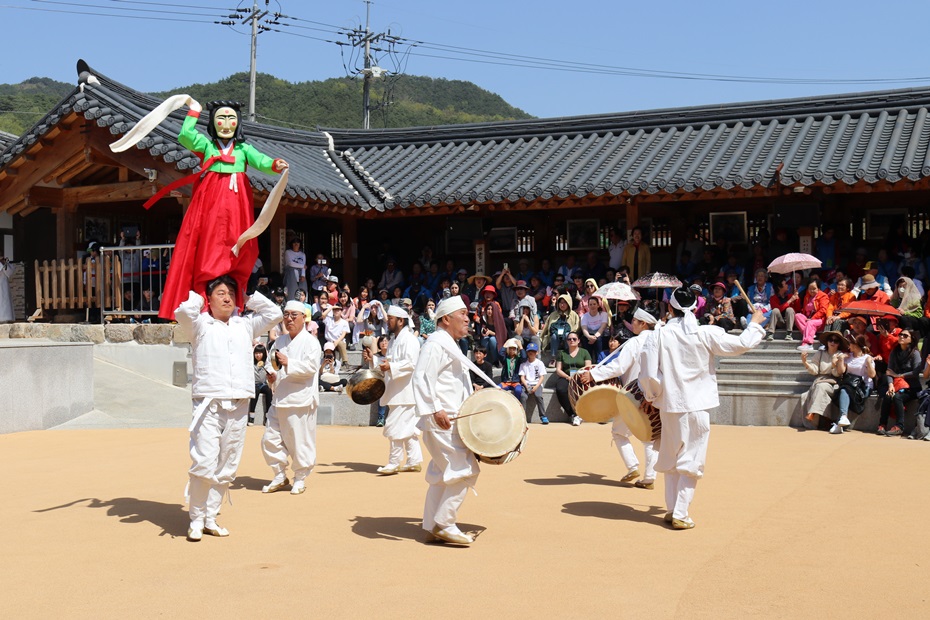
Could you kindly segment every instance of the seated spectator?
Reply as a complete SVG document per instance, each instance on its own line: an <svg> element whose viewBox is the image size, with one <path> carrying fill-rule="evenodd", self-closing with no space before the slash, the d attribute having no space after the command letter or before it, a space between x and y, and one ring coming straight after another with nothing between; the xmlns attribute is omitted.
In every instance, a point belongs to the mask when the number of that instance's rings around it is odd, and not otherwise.
<svg viewBox="0 0 930 620"><path fill-rule="evenodd" d="M892 293L891 285L886 277L879 275L878 263L874 261L868 261L864 267L865 273L858 280L853 290L858 295L868 288L875 287L879 287L887 299Z"/></svg>
<svg viewBox="0 0 930 620"><path fill-rule="evenodd" d="M552 270L550 260L544 257L541 262L538 274L544 286L553 286L554 280L556 276L556 272ZM563 282L564 280L564 274L563 276Z"/></svg>
<svg viewBox="0 0 930 620"><path fill-rule="evenodd" d="M849 351L838 360L836 367L837 375L841 378L837 393L840 420L829 429L832 434L841 434L845 426L849 425L848 415L849 409L860 415L864 409L866 399L872 386L872 382L876 375L875 362L871 355L867 338L863 336L856 336L848 339Z"/></svg>
<svg viewBox="0 0 930 620"><path fill-rule="evenodd" d="M546 287L543 283L538 274L532 274L529 280L529 289L527 294L535 300L538 315L544 314L549 308L550 297Z"/></svg>
<svg viewBox="0 0 930 620"><path fill-rule="evenodd" d="M539 347L534 341L526 345L526 360L520 365L519 374L521 384L526 398L525 409L528 423L532 420L534 404L539 413L541 424L548 424L543 396L543 385L546 375L546 367L538 357Z"/></svg>
<svg viewBox="0 0 930 620"><path fill-rule="evenodd" d="M841 279L836 284L836 290L829 294L829 301L832 312L827 318L824 329L826 331L836 331L843 332L846 328L846 319L849 319L850 313L840 310L855 300L855 295L850 291L852 283L849 279Z"/></svg>
<svg viewBox="0 0 930 620"><path fill-rule="evenodd" d="M708 298L704 315L701 317L700 322L709 325L716 325L727 331L732 330L735 326L735 316L732 309L731 302L731 298L726 295L726 285L721 282L716 282L711 288L711 297Z"/></svg>
<svg viewBox="0 0 930 620"><path fill-rule="evenodd" d="M554 367L560 350L566 348L568 336L573 333L577 334L580 328L580 318L571 306L571 298L567 293L558 297L555 307L547 318L542 331L541 344L543 348L549 347L552 359L548 367Z"/></svg>
<svg viewBox="0 0 930 620"><path fill-rule="evenodd" d="M459 282L451 282L449 289L449 296L461 296L466 306L470 306L471 300L470 296L461 292L461 288Z"/></svg>
<svg viewBox="0 0 930 620"><path fill-rule="evenodd" d="M485 347L478 345L474 351L474 361L476 366L484 372L488 377L493 377L492 373L493 371L491 363L486 359L487 351ZM470 370L470 378L474 392L487 387L494 387L476 373Z"/></svg>
<svg viewBox="0 0 930 620"><path fill-rule="evenodd" d="M160 308L160 303L158 298L154 296L153 291L150 287L144 286L142 290L142 296L138 309L141 311L150 311L157 312Z"/></svg>
<svg viewBox="0 0 930 620"><path fill-rule="evenodd" d="M857 315L852 315L847 320L847 324L848 330L846 334L847 338L862 336L866 337L868 342L869 350L878 354L879 348L879 339L878 334L868 330L869 322L865 317Z"/></svg>
<svg viewBox="0 0 930 620"><path fill-rule="evenodd" d="M496 274L495 286L498 292L498 299L505 316L508 316L512 309L515 308L517 295L514 289L516 282L508 268L505 268Z"/></svg>
<svg viewBox="0 0 930 620"><path fill-rule="evenodd" d="M854 259L847 264L845 271L848 277L854 281L858 281L866 272L865 267L867 263L867 250L863 247L856 248L856 250Z"/></svg>
<svg viewBox="0 0 930 620"><path fill-rule="evenodd" d="M881 289L879 284L871 273L868 273L859 280L858 288L854 288L853 291L857 295L859 300L866 300L888 304L891 298Z"/></svg>
<svg viewBox="0 0 930 620"><path fill-rule="evenodd" d="M427 275L425 287L431 295L435 296L439 290L441 290L440 286L441 278L442 278L439 272L439 267L438 263L434 262L430 265L428 275Z"/></svg>
<svg viewBox="0 0 930 620"><path fill-rule="evenodd" d="M253 350L253 364L255 387L254 397L250 399L248 414L248 425L254 424L254 414L259 396L263 396L263 408L265 420L265 425L267 425L267 417L271 402L272 396L272 392L270 387L267 383L267 370L265 367L268 362L267 357L267 350L263 344L257 344Z"/></svg>
<svg viewBox="0 0 930 620"><path fill-rule="evenodd" d="M587 278L593 278L597 283L605 277L606 268L600 260L596 252L592 251L588 251L586 259L586 263L584 268L584 272Z"/></svg>
<svg viewBox="0 0 930 620"><path fill-rule="evenodd" d="M748 288L747 293L753 303L753 307L761 309L765 315L766 321L765 325L768 332L767 340L772 340L774 334L775 328L772 324L771 317L771 298L774 293L772 284L768 280L768 275L766 269L757 269L754 275L755 281L753 285ZM745 330L747 323L746 314L739 317L741 324ZM747 315L753 311L747 306Z"/></svg>
<svg viewBox="0 0 930 620"><path fill-rule="evenodd" d="M731 273L742 283L744 279L745 270L738 262L738 255L731 253L727 257L727 261L721 268L718 274L718 279L723 279L729 276Z"/></svg>
<svg viewBox="0 0 930 620"><path fill-rule="evenodd" d="M388 258L385 271L382 274L377 286L378 289L387 289L391 291L398 287L402 287L404 283L403 275L402 272L396 269L396 261L392 258Z"/></svg>
<svg viewBox="0 0 930 620"><path fill-rule="evenodd" d="M497 314L499 311L499 307L496 302L492 302L483 306L479 306L479 314L475 321L475 338L479 345L488 351L489 362L495 367L499 359L498 352L498 345L499 339L505 339L507 334L506 329L503 325L503 319L502 314L499 324L497 320Z"/></svg>
<svg viewBox="0 0 930 620"><path fill-rule="evenodd" d="M353 343L353 351L356 340L354 334L356 330L357 316L357 309L354 301L348 292L344 290L339 292L338 305L342 307L342 316L346 321L349 327L349 332L344 341Z"/></svg>
<svg viewBox="0 0 930 620"><path fill-rule="evenodd" d="M349 323L342 317L343 311L342 306L336 305L331 306L331 313L327 313L323 318L323 322L325 327L325 339L327 344L332 344L335 350L339 351L340 357L342 364L348 365L347 349L345 340L350 331Z"/></svg>
<svg viewBox="0 0 930 620"><path fill-rule="evenodd" d="M801 332L802 338L800 350L811 350L816 335L822 328L830 311L829 298L827 294L820 290L816 281L811 281L808 285L800 312L796 314L796 321Z"/></svg>
<svg viewBox="0 0 930 620"><path fill-rule="evenodd" d="M533 274L530 270L530 264L528 259L524 258L520 258L518 262L518 271L516 275L515 274L515 279L519 281L529 282L530 276Z"/></svg>
<svg viewBox="0 0 930 620"><path fill-rule="evenodd" d="M900 324L907 329L919 329L923 312L923 306L920 293L912 279L907 277L899 277L896 282L894 291L889 301L890 305L895 308L901 313Z"/></svg>
<svg viewBox="0 0 930 620"><path fill-rule="evenodd" d="M580 317L581 332L583 337L582 345L588 352L592 360L597 358L604 348L604 337L608 332L610 321L609 313L602 309L600 298L591 296L588 301L588 311Z"/></svg>
<svg viewBox="0 0 930 620"><path fill-rule="evenodd" d="M531 343L535 343L538 347L540 343L539 331L540 325L540 320L530 297L526 297L518 303L516 310L518 318L514 321L514 334L521 342L524 347Z"/></svg>
<svg viewBox="0 0 930 620"><path fill-rule="evenodd" d="M876 390L879 390L879 386L884 387L886 382L885 375L887 368L888 361L892 352L898 344L899 336L902 330L899 326L899 319L897 316L888 314L875 320L874 326L877 332L878 341L877 354L875 357L876 361Z"/></svg>
<svg viewBox="0 0 930 620"><path fill-rule="evenodd" d="M581 297L578 303L577 311L579 316L583 316L588 310L588 301L591 299L598 288L598 284L595 279L589 278L584 281L584 286Z"/></svg>
<svg viewBox="0 0 930 620"><path fill-rule="evenodd" d="M919 266L919 270L915 271L915 268L909 265L902 265L901 270L901 276L911 278L918 290L918 291L922 298L926 293L922 281L926 276L926 274L922 262Z"/></svg>
<svg viewBox="0 0 930 620"><path fill-rule="evenodd" d="M419 284L421 289L426 288L427 280L427 274L423 269L423 265L417 261L412 264L411 270L406 280L408 288L414 284Z"/></svg>
<svg viewBox="0 0 930 620"><path fill-rule="evenodd" d="M695 266L694 273L700 275L705 278L711 278L719 272L721 265L717 263L714 258L715 253L713 248L709 246L704 248L701 261L700 259Z"/></svg>
<svg viewBox="0 0 930 620"><path fill-rule="evenodd" d="M598 355L597 360L598 364L618 350L620 346L620 340L618 335L612 334L608 340L608 346L607 350L603 351Z"/></svg>
<svg viewBox="0 0 930 620"><path fill-rule="evenodd" d="M921 357L917 349L916 332L905 328L899 333L897 346L891 351L885 375L886 384L883 386L880 422L877 433L881 435L894 436L903 436L905 403L915 398L920 390ZM886 432L885 428L888 423L893 406L896 423Z"/></svg>
<svg viewBox="0 0 930 620"><path fill-rule="evenodd" d="M499 352L502 368L500 379L499 387L514 394L522 403L523 390L519 375L519 370L520 366L526 357L523 351L522 343L517 338L511 338L506 341Z"/></svg>
<svg viewBox="0 0 930 620"><path fill-rule="evenodd" d="M535 314L539 314L539 309L534 298L529 295L529 288L528 283L522 280L518 280L515 284L513 288L514 293L513 306L508 308L503 306L501 308L507 310L506 314L511 321L516 321L519 317L518 307L527 305L531 306Z"/></svg>
<svg viewBox="0 0 930 620"><path fill-rule="evenodd" d="M839 373L837 367L844 354L849 351L849 345L845 338L839 332L824 331L818 338L825 348L811 353L804 351L801 355L801 361L807 371L812 375L816 377L811 386L801 397L801 409L805 421L810 423L816 429L819 425L818 416L826 417L825 410L831 403L838 384ZM838 418L844 427L849 424L848 419Z"/></svg>
<svg viewBox="0 0 930 620"><path fill-rule="evenodd" d="M339 377L340 363L336 361L334 352L335 348L332 342L327 342L323 347L323 357L319 371L319 381L320 391L332 392L330 391L342 392L344 388L347 384L347 380Z"/></svg>
<svg viewBox="0 0 930 620"><path fill-rule="evenodd" d="M675 267L674 271L678 278L684 280L688 279L694 275L696 265L692 260L690 251L685 249L681 251L681 256Z"/></svg>
<svg viewBox="0 0 930 620"><path fill-rule="evenodd" d="M694 313L699 320L703 315L705 313L707 300L707 291L704 290L702 279L700 277L696 277L693 282L689 287L689 288L694 294L696 298L696 305Z"/></svg>
<svg viewBox="0 0 930 620"><path fill-rule="evenodd" d="M573 277L576 270L575 259L574 255L570 255L565 258L565 263L558 268L557 273L561 275L565 278L565 281L567 281Z"/></svg>
<svg viewBox="0 0 930 620"><path fill-rule="evenodd" d="M462 290L462 294L467 295L470 299L477 300L480 293L486 285L490 284L490 278L482 273L479 272L467 279L467 285Z"/></svg>
<svg viewBox="0 0 930 620"><path fill-rule="evenodd" d="M367 312L363 319L363 314L369 307L371 302L369 289L363 285L359 290L358 296L351 301L355 309L355 319L353 327L352 339L353 343L358 343L363 335L367 330L366 320Z"/></svg>
<svg viewBox="0 0 930 620"><path fill-rule="evenodd" d="M907 437L909 439L930 441L930 429L927 424L927 417L930 412L930 389L925 389L917 394L920 401L915 417L915 425L911 432ZM930 356L925 361L924 368L922 376L925 381L930 379Z"/></svg>
<svg viewBox="0 0 930 620"><path fill-rule="evenodd" d="M899 264L894 260L890 259L887 250L883 248L880 248L877 255L877 260L874 264L876 265L878 271L876 280L880 276L886 281L890 282L895 281L899 274Z"/></svg>
<svg viewBox="0 0 930 620"><path fill-rule="evenodd" d="M580 339L577 333L570 333L567 338L567 350L560 351L556 363L556 395L563 410L569 418L573 426L579 426L582 422L581 418L576 415L568 395L569 380L579 369L591 366L592 361L588 351L580 347Z"/></svg>

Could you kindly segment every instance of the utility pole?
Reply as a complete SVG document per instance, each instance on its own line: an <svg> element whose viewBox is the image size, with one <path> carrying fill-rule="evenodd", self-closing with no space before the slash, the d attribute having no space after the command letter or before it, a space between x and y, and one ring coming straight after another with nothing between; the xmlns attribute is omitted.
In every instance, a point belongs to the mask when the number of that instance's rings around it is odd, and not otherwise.
<svg viewBox="0 0 930 620"><path fill-rule="evenodd" d="M371 54L372 46L384 42L392 45L401 40L399 37L393 36L389 33L372 33L370 27L370 8L373 0L364 0L366 4L366 21L364 30L360 29L354 29L346 33L350 46L363 48L364 54L364 63L363 68L360 72L363 76L363 106L362 124L365 129L370 128L370 114L372 107L370 99L371 87L373 80L381 77L387 72L373 63Z"/></svg>
<svg viewBox="0 0 930 620"><path fill-rule="evenodd" d="M252 10L250 14L241 21L242 25L251 20L251 43L250 66L249 97L248 120L254 122L256 118L255 112L256 90L256 68L257 46L257 37L259 33L259 20L268 15L268 10L259 11L258 4L258 0L254 0ZM266 7L270 0L265 0Z"/></svg>

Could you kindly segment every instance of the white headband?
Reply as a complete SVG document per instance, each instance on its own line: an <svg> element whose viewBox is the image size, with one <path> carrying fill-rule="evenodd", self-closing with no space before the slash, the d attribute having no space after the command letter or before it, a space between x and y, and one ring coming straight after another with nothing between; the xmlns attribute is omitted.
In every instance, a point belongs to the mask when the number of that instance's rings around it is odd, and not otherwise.
<svg viewBox="0 0 930 620"><path fill-rule="evenodd" d="M653 325L657 324L657 319L651 314L647 312L641 308L637 308L633 316L633 318L641 321L648 324Z"/></svg>
<svg viewBox="0 0 930 620"><path fill-rule="evenodd" d="M438 305L435 312L435 321L446 315L461 309L467 309L461 296L454 296L442 300Z"/></svg>
<svg viewBox="0 0 930 620"><path fill-rule="evenodd" d="M293 311L300 312L306 315L306 306L302 303L296 300L292 300L287 302L284 308L285 312Z"/></svg>
<svg viewBox="0 0 930 620"><path fill-rule="evenodd" d="M387 312L388 316L393 316L399 318L405 319L409 319L409 315L404 309L399 306L395 305L391 305Z"/></svg>
<svg viewBox="0 0 930 620"><path fill-rule="evenodd" d="M697 299L695 296L695 300L689 307L682 307L675 297L675 293L679 289L675 288L669 296L669 302L672 307L684 313L683 322L683 331L689 335L697 333L699 325L697 319L693 313L697 305Z"/></svg>

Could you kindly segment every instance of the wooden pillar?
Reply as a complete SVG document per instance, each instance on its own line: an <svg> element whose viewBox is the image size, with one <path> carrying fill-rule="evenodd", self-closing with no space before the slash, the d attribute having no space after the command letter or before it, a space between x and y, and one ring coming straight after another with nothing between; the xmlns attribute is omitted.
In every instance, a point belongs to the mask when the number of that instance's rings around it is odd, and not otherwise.
<svg viewBox="0 0 930 620"><path fill-rule="evenodd" d="M639 204L634 200L629 198L629 202L626 205L626 227L627 229L626 234L629 238L630 231L639 224Z"/></svg>
<svg viewBox="0 0 930 620"><path fill-rule="evenodd" d="M344 216L341 221L341 229L343 252L343 267L342 282L349 282L355 292L358 284L358 232L357 234L358 222L354 217L346 217Z"/></svg>
<svg viewBox="0 0 930 620"><path fill-rule="evenodd" d="M76 227L77 223L76 212L77 204L73 201L60 208L55 210L56 220L56 258L61 259L71 258L75 256Z"/></svg>
<svg viewBox="0 0 930 620"><path fill-rule="evenodd" d="M283 256L286 249L287 214L285 208L279 208L276 212L269 227L270 241L270 268L265 271L276 271L283 274L284 268Z"/></svg>

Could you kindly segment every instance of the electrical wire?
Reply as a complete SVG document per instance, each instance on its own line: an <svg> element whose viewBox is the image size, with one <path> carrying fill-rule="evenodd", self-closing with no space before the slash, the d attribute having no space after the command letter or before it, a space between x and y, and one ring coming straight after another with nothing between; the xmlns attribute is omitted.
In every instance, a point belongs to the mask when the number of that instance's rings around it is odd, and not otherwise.
<svg viewBox="0 0 930 620"><path fill-rule="evenodd" d="M68 6L72 6L82 8L88 8L138 12L143 13L170 14L190 16L216 17L216 14L199 13L179 11L133 8L114 7L110 8L96 4L73 2L68 2L60 0L30 0L35 3Z"/></svg>

